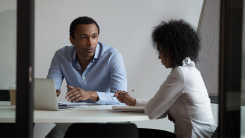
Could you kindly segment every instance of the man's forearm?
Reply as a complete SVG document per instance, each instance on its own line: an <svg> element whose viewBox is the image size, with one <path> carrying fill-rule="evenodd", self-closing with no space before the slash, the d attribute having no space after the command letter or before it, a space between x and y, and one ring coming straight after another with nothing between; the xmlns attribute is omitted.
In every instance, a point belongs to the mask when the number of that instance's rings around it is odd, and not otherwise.
<svg viewBox="0 0 245 138"><path fill-rule="evenodd" d="M97 102L99 99L98 94L94 91L89 91L90 95L90 98L89 99L95 102Z"/></svg>

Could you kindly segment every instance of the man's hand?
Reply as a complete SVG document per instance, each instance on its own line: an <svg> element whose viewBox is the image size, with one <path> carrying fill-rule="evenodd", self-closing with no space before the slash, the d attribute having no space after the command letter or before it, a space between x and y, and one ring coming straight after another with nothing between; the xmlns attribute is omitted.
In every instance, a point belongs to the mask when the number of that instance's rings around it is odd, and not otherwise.
<svg viewBox="0 0 245 138"><path fill-rule="evenodd" d="M120 93L126 92L124 91L118 91L115 93L115 97L117 97L118 101L122 103L126 103L124 104L131 106L135 106L136 102L136 99L132 98L128 93L120 95Z"/></svg>
<svg viewBox="0 0 245 138"><path fill-rule="evenodd" d="M69 101L77 102L77 101L81 100L85 101L84 100L90 99L96 102L97 100L98 102L99 98L96 92L92 91L86 91L78 87L74 87L67 85L67 87L69 90L66 94L68 95L65 98Z"/></svg>
<svg viewBox="0 0 245 138"><path fill-rule="evenodd" d="M60 95L61 91L60 90L56 90L57 97Z"/></svg>
<svg viewBox="0 0 245 138"><path fill-rule="evenodd" d="M168 119L174 123L175 123L175 119L172 117L170 113L168 113Z"/></svg>

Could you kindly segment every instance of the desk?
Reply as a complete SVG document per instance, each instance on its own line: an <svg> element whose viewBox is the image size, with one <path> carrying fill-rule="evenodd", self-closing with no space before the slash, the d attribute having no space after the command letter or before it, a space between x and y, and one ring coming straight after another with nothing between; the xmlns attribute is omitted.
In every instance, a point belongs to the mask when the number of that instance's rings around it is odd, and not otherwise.
<svg viewBox="0 0 245 138"><path fill-rule="evenodd" d="M136 121L141 121L150 120L148 116L143 113L123 112L117 111L113 111L112 109L112 105L88 105L87 108L77 109L74 110L56 111L34 110L34 123L72 123L85 122L89 123L102 122L117 122ZM5 105L1 104L0 107L0 122L3 123L14 123L15 121L15 106Z"/></svg>

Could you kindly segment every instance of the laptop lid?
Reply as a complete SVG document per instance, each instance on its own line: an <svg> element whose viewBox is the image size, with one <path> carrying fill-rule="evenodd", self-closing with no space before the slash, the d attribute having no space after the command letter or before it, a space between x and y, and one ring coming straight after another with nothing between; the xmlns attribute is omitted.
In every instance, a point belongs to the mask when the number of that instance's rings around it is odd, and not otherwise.
<svg viewBox="0 0 245 138"><path fill-rule="evenodd" d="M35 78L34 85L34 109L37 110L50 110L57 111L59 110L58 107L56 91L55 85L55 81L53 79Z"/></svg>

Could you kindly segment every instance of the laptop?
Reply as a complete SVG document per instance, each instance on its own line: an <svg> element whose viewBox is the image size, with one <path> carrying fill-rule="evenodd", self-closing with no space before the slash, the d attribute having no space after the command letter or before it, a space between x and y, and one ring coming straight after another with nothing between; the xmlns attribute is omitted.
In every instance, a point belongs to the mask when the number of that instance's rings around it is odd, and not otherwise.
<svg viewBox="0 0 245 138"><path fill-rule="evenodd" d="M43 110L58 111L68 109L73 109L75 108L71 108L59 107L58 105L56 91L55 85L55 81L53 79L35 78L34 85L34 109L37 110Z"/></svg>

